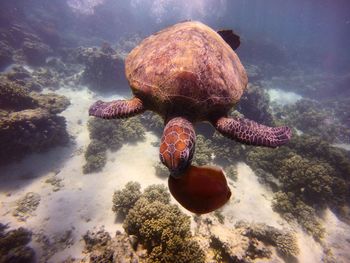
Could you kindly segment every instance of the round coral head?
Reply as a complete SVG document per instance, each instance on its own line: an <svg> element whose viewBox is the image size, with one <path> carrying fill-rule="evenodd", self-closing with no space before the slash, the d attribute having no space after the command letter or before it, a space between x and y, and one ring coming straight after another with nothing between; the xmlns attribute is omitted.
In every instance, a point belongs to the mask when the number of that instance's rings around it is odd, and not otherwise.
<svg viewBox="0 0 350 263"><path fill-rule="evenodd" d="M221 168L208 166L199 167L191 165L188 169L186 169L181 177L175 178L169 175L168 183L170 191L174 198L185 208L193 213L202 214L211 212L223 206L230 198L231 192L227 184L227 181Z"/></svg>

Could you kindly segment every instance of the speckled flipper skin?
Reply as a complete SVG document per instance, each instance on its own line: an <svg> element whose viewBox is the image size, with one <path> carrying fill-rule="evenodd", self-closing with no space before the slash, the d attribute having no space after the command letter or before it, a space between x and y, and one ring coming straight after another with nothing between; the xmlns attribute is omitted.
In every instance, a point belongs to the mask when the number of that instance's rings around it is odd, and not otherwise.
<svg viewBox="0 0 350 263"><path fill-rule="evenodd" d="M160 152L160 158L163 164L169 168L171 175L175 177L181 172L189 165L190 165L194 154L196 135L192 123L184 118L180 117L175 117L170 120L166 125L164 129L163 135L161 139Z"/></svg>
<svg viewBox="0 0 350 263"><path fill-rule="evenodd" d="M274 148L282 145L286 143L290 140L292 134L290 128L285 126L279 127L269 127L244 118L233 118L221 117L213 124L218 131L225 136L231 139L250 145L270 147Z"/></svg>
<svg viewBox="0 0 350 263"><path fill-rule="evenodd" d="M145 111L142 101L135 97L129 100L116 100L109 102L104 102L100 100L94 103L89 109L89 115L106 119L121 118L127 118L136 115Z"/></svg>

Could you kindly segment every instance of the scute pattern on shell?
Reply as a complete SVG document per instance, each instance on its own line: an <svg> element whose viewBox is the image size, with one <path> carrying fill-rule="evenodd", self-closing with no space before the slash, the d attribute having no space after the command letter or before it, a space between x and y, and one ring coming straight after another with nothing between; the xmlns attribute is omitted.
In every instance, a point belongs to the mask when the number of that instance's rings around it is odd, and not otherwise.
<svg viewBox="0 0 350 263"><path fill-rule="evenodd" d="M191 163L194 152L195 146L195 140L196 136L194 131L193 126L190 122L183 118L174 118L168 122L164 129L164 133L161 139L160 154L160 158L163 164L165 164L169 169L174 168L179 166L179 160L187 163Z"/></svg>
<svg viewBox="0 0 350 263"><path fill-rule="evenodd" d="M184 22L165 29L145 39L134 49L130 53L126 59L126 75L133 92L141 97L148 106L162 115L166 112L176 110L179 104L200 118L219 108L229 109L239 100L247 84L247 75L238 57L230 47L215 31L200 22ZM193 119L197 119L195 115Z"/></svg>

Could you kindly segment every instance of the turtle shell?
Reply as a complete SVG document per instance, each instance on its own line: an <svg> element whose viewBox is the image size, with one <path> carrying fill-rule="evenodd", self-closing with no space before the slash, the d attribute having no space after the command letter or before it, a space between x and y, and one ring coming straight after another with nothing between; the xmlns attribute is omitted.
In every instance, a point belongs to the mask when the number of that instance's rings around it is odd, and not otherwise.
<svg viewBox="0 0 350 263"><path fill-rule="evenodd" d="M146 38L130 52L126 59L126 75L133 93L144 101L146 107L159 113L164 116L170 114L187 115L194 120L208 119L209 115L226 113L240 98L248 82L247 75L244 68L235 52L217 33L207 26L199 22L190 21L176 24Z"/></svg>

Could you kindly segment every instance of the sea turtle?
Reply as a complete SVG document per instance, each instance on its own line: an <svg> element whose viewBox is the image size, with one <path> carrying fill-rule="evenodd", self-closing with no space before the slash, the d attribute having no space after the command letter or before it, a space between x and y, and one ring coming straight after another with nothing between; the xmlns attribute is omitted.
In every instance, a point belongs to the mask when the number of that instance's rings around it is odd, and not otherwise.
<svg viewBox="0 0 350 263"><path fill-rule="evenodd" d="M196 137L193 124L202 121L208 121L222 134L227 137L246 144L271 147L276 147L288 142L291 136L291 130L287 127L268 127L247 119L228 117L228 112L239 100L247 85L248 79L245 70L238 57L231 47L237 47L239 43L239 37L231 33L231 39L227 31L221 31L221 35L202 23L193 21L186 21L169 27L146 38L128 54L125 63L126 76L133 93L134 97L128 100L116 100L109 102L97 101L89 108L89 115L107 119L114 118L124 118L136 115L148 110L158 113L164 118L165 126L161 140L160 151L160 158L163 164L168 167L170 174L174 177L180 176L191 162L194 153ZM224 41L231 40L231 46Z"/></svg>

